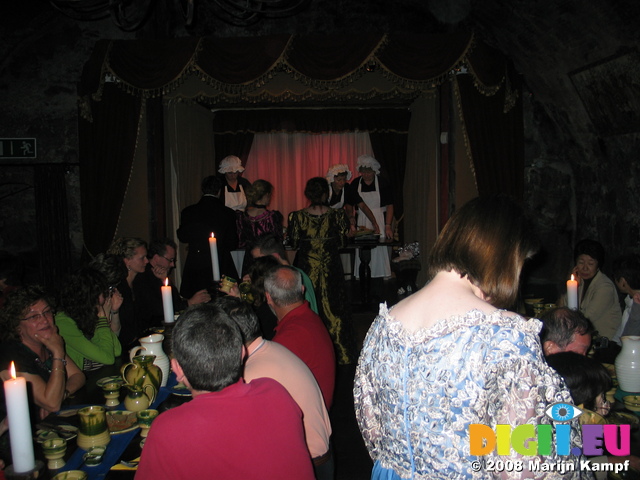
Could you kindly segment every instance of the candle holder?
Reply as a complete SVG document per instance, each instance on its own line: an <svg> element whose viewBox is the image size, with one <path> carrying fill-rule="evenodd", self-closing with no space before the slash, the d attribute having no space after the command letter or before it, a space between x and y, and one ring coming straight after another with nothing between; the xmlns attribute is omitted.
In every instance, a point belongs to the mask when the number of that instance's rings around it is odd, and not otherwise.
<svg viewBox="0 0 640 480"><path fill-rule="evenodd" d="M169 359L173 358L171 344L172 332L175 325L175 321L167 324L166 322L163 324L164 328L164 332L163 349L165 353Z"/></svg>
<svg viewBox="0 0 640 480"><path fill-rule="evenodd" d="M13 470L13 465L9 465L4 471L4 475L7 480L32 480L44 478L46 467L44 462L40 460L36 460L34 469L26 472L22 472L18 473Z"/></svg>
<svg viewBox="0 0 640 480"><path fill-rule="evenodd" d="M50 470L57 470L63 467L65 464L64 456L67 449L67 443L65 439L61 438L51 438L43 441L42 447L45 457L48 461L47 466Z"/></svg>

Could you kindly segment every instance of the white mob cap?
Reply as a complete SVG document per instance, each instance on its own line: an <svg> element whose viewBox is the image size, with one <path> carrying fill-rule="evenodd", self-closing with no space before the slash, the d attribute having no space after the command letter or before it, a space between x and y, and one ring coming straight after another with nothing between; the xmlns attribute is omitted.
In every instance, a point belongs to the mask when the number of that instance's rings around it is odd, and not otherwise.
<svg viewBox="0 0 640 480"><path fill-rule="evenodd" d="M351 180L352 174L349 168L346 164L337 164L330 167L326 174L326 178L329 183L333 182L335 176L343 173L347 174L346 180Z"/></svg>
<svg viewBox="0 0 640 480"><path fill-rule="evenodd" d="M358 169L364 168L368 168L372 170L377 174L381 173L380 172L380 164L375 158L370 155L360 155L357 160Z"/></svg>
<svg viewBox="0 0 640 480"><path fill-rule="evenodd" d="M218 172L222 174L226 173L241 172L245 170L241 162L240 158L234 155L229 155L223 159L220 163L219 167Z"/></svg>

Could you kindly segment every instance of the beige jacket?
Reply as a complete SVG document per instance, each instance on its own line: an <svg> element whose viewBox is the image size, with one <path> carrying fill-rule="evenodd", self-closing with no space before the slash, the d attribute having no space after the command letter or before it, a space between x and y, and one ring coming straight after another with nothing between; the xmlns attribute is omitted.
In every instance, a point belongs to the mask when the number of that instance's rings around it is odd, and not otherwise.
<svg viewBox="0 0 640 480"><path fill-rule="evenodd" d="M584 315L591 320L599 334L610 339L612 338L621 322L622 313L616 288L613 282L604 274L599 270L594 277L583 299L582 297L584 284L585 283L581 282L578 290L579 308Z"/></svg>

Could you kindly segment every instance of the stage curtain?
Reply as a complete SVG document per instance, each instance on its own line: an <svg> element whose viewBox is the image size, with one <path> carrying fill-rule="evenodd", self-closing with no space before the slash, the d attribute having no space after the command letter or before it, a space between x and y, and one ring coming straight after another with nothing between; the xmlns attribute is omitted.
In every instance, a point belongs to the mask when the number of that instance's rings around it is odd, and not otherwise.
<svg viewBox="0 0 640 480"><path fill-rule="evenodd" d="M85 65L79 87L80 120L79 135L85 247L92 254L103 251L113 238L131 166L139 124L139 109L143 99L163 96L177 89L189 78L196 78L216 91L212 104L219 102L234 106L250 106L258 101L278 103L283 99L260 95L274 74L286 75L303 88L299 92L286 92L287 106L323 106L341 105L353 98L373 98L405 105L433 90L453 72L467 66L472 84L460 86L459 92L466 119L469 123L468 141L481 191L507 191L521 197L522 179L511 178L522 174L522 152L513 146L499 146L494 143L510 142L507 132L511 132L516 140L522 137L521 131L502 130L503 125L510 124L512 128L521 129L521 122L511 122L520 107L513 105L513 93L507 77L506 62L502 55L476 41L471 31L440 35L415 35L411 34L340 36L303 36L275 35L263 37L226 38L186 38L167 40L101 40L97 42L92 56ZM343 97L334 98L339 88L348 89L369 71L378 71L392 87L382 95L374 90L345 93ZM237 143L217 152L216 161L231 152L243 158L251 142L249 138L225 138L223 144ZM498 103L501 96L503 104L512 106L508 114L500 118L497 107L491 107L492 117L482 111L489 104ZM510 171L509 182L494 179L505 175ZM496 166L495 155L501 155L501 164ZM489 152L484 147L493 144Z"/></svg>
<svg viewBox="0 0 640 480"><path fill-rule="evenodd" d="M188 104L176 100L170 102L165 108L165 116L166 120L165 131L166 150L168 154L167 163L168 176L167 180L169 195L167 199L167 236L172 239L178 244L179 252L176 260L175 279L176 285L180 286L183 263L186 258L186 246L178 241L176 231L180 224L180 214L183 208L198 202L201 197L201 180L209 175L215 174L214 163L215 152L213 138L210 133L212 128L213 114L208 110L198 105Z"/></svg>
<svg viewBox="0 0 640 480"><path fill-rule="evenodd" d="M357 177L356 162L358 155L373 153L368 133L361 132L357 133L327 134L281 133L256 134L244 174L250 182L260 178L268 181L275 186L270 208L281 211L285 218L285 224L289 212L304 208L309 204L304 194L304 189L308 179L319 176L324 178L329 167L336 164L347 164L353 174L353 178Z"/></svg>
<svg viewBox="0 0 640 480"><path fill-rule="evenodd" d="M504 89L492 96L483 95L475 88L472 77L468 75L456 75L457 91L463 117L463 125L475 172L479 195L487 195L500 192L510 195L518 202L522 202L524 187L524 133L521 96L514 97L512 106Z"/></svg>
<svg viewBox="0 0 640 480"><path fill-rule="evenodd" d="M97 254L105 251L113 239L116 229L133 162L139 127L141 98L130 95L111 84L105 84L100 102L90 101L91 115L90 121L81 115L79 123L79 142L81 194L85 258L91 258Z"/></svg>

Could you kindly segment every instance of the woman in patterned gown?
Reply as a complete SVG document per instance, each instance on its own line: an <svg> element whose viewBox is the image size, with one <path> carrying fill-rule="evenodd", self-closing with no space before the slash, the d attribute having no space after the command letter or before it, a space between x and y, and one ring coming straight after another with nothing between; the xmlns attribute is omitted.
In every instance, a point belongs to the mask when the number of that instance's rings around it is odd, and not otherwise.
<svg viewBox="0 0 640 480"><path fill-rule="evenodd" d="M253 262L253 259L250 252L256 239L266 234L273 234L277 240L282 241L284 236L283 227L283 216L278 210L269 210L268 208L273 191L273 185L266 180L258 179L247 189L246 194L248 205L244 212L238 212L237 225L239 240L239 248L245 248L245 254L242 269L242 276L248 273Z"/></svg>
<svg viewBox="0 0 640 480"><path fill-rule="evenodd" d="M455 212L442 231L431 252L429 262L429 281L425 287L390 309L383 305L365 340L355 377L354 398L357 419L368 450L374 462L372 480L422 479L515 478L590 478L589 472L581 472L576 455L560 456L555 448L547 455L516 453L515 446L510 455L500 456L494 448L471 452L471 424L486 425L495 433L497 425L509 425L511 429L527 424L534 428L552 423L545 413L553 403L573 403L570 394L561 378L546 364L538 338L541 322L536 319L527 320L515 313L505 310L516 302L521 270L525 260L534 250L531 233L519 207L505 196L475 198ZM535 462L553 464L570 464L576 471L529 471L529 465ZM579 426L576 419L569 426L571 448L581 446ZM501 463L508 467L497 473L485 467Z"/></svg>
<svg viewBox="0 0 640 480"><path fill-rule="evenodd" d="M336 349L336 357L339 364L348 364L354 361L354 343L352 330L350 306L345 286L344 273L338 249L345 247L349 230L349 222L343 209L333 209L327 206L327 199L329 190L327 180L321 177L314 177L307 182L304 194L311 203L307 208L290 213L288 221L288 234L291 247L298 250L294 265L303 270L311 279L317 296L319 313L328 328Z"/></svg>

